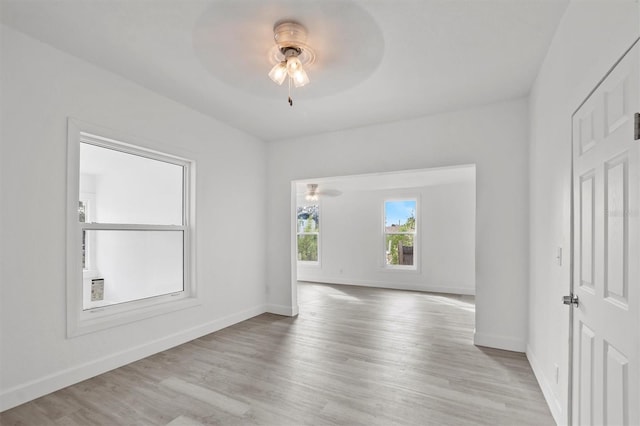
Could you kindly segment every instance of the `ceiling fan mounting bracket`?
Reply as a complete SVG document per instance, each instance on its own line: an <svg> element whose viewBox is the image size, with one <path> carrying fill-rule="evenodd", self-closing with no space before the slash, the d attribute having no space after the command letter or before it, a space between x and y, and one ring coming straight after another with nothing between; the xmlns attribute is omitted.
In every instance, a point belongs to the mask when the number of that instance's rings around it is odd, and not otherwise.
<svg viewBox="0 0 640 426"><path fill-rule="evenodd" d="M289 46L288 47L284 47L280 48L280 52L284 55L285 59L291 56L298 56L302 53L302 49L297 47Z"/></svg>
<svg viewBox="0 0 640 426"><path fill-rule="evenodd" d="M306 45L307 36L307 32L306 28L297 22L293 21L282 21L274 25L274 39L277 45L282 48L282 47Z"/></svg>

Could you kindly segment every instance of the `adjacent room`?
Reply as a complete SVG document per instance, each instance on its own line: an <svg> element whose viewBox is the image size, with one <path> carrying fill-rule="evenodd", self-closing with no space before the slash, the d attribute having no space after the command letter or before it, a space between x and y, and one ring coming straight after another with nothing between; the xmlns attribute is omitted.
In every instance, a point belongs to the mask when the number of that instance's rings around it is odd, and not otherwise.
<svg viewBox="0 0 640 426"><path fill-rule="evenodd" d="M466 295L475 295L475 188L475 165L463 165L439 168L327 178L299 181L295 182L296 210L296 240L292 247L296 254L297 271L291 282L301 281L365 286Z"/></svg>
<svg viewBox="0 0 640 426"><path fill-rule="evenodd" d="M279 425L569 424L640 425L640 172L640 3L636 0L269 0L0 0L0 424L5 425Z"/></svg>

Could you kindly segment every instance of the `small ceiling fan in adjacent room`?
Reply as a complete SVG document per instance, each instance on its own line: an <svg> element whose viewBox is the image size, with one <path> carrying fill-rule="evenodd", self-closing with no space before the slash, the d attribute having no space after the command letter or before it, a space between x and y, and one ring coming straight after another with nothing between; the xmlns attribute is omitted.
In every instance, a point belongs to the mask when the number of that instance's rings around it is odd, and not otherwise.
<svg viewBox="0 0 640 426"><path fill-rule="evenodd" d="M305 201L315 201L319 200L319 198L327 196L330 197L334 197L338 196L342 194L342 192L336 189L320 188L318 184L312 183L307 183L307 189L305 195Z"/></svg>

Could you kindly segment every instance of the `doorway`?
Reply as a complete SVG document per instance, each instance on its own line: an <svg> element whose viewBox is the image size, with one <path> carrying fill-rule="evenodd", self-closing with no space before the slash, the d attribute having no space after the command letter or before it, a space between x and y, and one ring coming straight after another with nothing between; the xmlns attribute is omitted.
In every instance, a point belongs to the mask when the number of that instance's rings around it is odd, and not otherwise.
<svg viewBox="0 0 640 426"><path fill-rule="evenodd" d="M456 166L404 171L300 180L292 182L293 237L291 246L292 270L292 282L304 281L466 295L475 295L476 197L476 165Z"/></svg>

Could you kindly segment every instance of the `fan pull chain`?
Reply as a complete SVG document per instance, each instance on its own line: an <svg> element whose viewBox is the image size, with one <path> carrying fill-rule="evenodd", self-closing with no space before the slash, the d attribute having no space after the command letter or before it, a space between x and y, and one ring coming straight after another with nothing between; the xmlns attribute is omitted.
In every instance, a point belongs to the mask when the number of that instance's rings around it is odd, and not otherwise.
<svg viewBox="0 0 640 426"><path fill-rule="evenodd" d="M288 79L288 93L289 91L288 100L289 104L292 108L293 104L293 101L291 97L291 89L292 81L290 76Z"/></svg>

